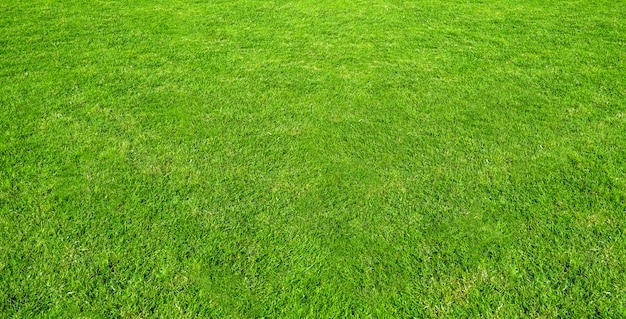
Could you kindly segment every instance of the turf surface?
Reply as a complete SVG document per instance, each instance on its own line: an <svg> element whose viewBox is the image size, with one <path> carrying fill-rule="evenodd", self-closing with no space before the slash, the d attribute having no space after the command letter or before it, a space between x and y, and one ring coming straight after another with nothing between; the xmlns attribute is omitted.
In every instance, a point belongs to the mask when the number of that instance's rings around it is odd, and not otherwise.
<svg viewBox="0 0 626 319"><path fill-rule="evenodd" d="M496 1L344 0L288 1L234 0L90 1L0 0L0 317L322 317L595 317L618 318L626 315L626 1Z"/></svg>

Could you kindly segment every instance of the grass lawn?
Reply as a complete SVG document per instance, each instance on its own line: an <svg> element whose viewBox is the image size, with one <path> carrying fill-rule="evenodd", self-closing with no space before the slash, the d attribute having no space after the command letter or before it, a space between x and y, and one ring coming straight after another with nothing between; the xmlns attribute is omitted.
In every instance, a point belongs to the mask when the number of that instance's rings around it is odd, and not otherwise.
<svg viewBox="0 0 626 319"><path fill-rule="evenodd" d="M349 317L626 318L626 1L401 0L132 0L0 0L0 317L178 318Z"/></svg>

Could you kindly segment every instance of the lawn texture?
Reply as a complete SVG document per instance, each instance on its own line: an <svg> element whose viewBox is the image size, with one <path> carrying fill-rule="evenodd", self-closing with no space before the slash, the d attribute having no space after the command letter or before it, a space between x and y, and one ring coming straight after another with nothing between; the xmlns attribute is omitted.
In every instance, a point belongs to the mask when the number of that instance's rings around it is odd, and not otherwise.
<svg viewBox="0 0 626 319"><path fill-rule="evenodd" d="M291 1L234 0L90 1L0 0L0 317L176 318L343 317L625 318L626 314L626 1L315 0Z"/></svg>

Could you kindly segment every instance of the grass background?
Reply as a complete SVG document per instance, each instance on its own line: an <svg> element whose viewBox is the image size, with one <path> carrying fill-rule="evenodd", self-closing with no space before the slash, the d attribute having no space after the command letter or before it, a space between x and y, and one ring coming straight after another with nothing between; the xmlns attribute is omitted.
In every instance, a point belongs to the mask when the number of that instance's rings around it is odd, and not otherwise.
<svg viewBox="0 0 626 319"><path fill-rule="evenodd" d="M626 3L622 1L422 1L418 0L216 1L167 0L159 1L0 1L0 314L4 317L479 317L626 317Z"/></svg>

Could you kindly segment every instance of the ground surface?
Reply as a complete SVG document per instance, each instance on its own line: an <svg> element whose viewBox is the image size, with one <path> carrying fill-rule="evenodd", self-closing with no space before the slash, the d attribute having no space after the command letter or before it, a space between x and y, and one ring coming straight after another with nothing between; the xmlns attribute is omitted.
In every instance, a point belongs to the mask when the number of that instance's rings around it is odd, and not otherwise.
<svg viewBox="0 0 626 319"><path fill-rule="evenodd" d="M265 317L477 317L626 317L626 3L622 1L346 1L190 1L4 1L0 1L0 317Z"/></svg>

